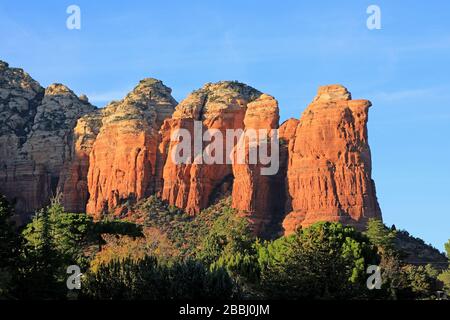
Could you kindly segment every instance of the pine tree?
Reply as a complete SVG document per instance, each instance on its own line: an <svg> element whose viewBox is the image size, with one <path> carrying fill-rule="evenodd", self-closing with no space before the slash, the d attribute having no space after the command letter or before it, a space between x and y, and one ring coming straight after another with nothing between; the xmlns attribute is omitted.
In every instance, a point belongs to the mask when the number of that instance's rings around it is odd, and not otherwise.
<svg viewBox="0 0 450 320"><path fill-rule="evenodd" d="M391 229L391 230L384 225L381 220L372 218L367 222L367 230L365 233L369 239L371 243L377 246L378 250L384 252L389 252L394 250L394 241L396 237L396 233L395 229Z"/></svg>
<svg viewBox="0 0 450 320"><path fill-rule="evenodd" d="M298 230L296 234L281 238L259 247L259 259L261 266L261 280L262 288L270 298L285 299L317 298L322 299L363 297L368 294L366 283L366 265L378 263L378 257L366 237L350 227L346 227L339 223L321 222L315 224L308 228Z"/></svg>
<svg viewBox="0 0 450 320"><path fill-rule="evenodd" d="M27 240L25 247L23 264L21 269L22 277L20 283L21 287L20 292L21 298L46 299L52 299L62 297L64 288L61 282L61 278L64 273L61 263L61 258L55 246L52 236L52 229L50 216L48 208L39 211L25 230L24 235Z"/></svg>

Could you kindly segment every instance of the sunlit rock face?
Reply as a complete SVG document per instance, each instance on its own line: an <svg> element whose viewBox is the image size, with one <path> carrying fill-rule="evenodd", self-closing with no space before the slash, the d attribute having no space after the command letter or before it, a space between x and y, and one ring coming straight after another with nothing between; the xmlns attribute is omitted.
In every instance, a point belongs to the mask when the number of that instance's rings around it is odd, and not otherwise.
<svg viewBox="0 0 450 320"><path fill-rule="evenodd" d="M103 213L113 210L128 201L136 201L155 193L155 182L158 147L160 140L158 131L164 120L172 114L176 102L171 95L171 89L165 86L161 81L154 79L143 79L139 85L122 100L117 102L113 102L105 108L101 121L101 127L89 153L89 168L87 176L87 183L89 198L86 208L87 213L98 217Z"/></svg>
<svg viewBox="0 0 450 320"><path fill-rule="evenodd" d="M171 156L177 145L176 141L170 142L170 137L175 130L187 129L194 138L195 121L201 121L201 132L211 129L219 130L225 140L227 129L244 129L244 119L248 104L261 96L260 92L242 83L227 81L215 83L209 83L192 93L178 105L171 119L166 120L161 131L163 145L159 148L166 151L164 156L165 162L162 174L163 186L161 192L162 198L171 204L184 209L191 214L197 213L213 202L215 197L222 193L230 192L233 182L233 171L231 163L227 163L225 158L219 163L210 164L204 163L185 163L181 164L174 162ZM226 148L226 143L223 143L222 153L225 157L230 154ZM209 144L205 141L202 145L202 151Z"/></svg>
<svg viewBox="0 0 450 320"><path fill-rule="evenodd" d="M291 212L287 215L283 222L283 226L287 235L300 226L308 226L317 221L337 221L363 229L368 219L372 217L381 218L381 212L377 201L374 182L371 177L371 157L367 134L368 111L371 104L368 100L352 100L351 95L346 88L340 85L332 85L319 88L318 94L304 112L296 128L295 135L289 142L287 178L288 184L288 199Z"/></svg>
<svg viewBox="0 0 450 320"><path fill-rule="evenodd" d="M171 90L159 80L148 78L143 80L122 100L112 102L102 110L92 106L85 95L78 97L64 85L55 83L44 89L25 72L0 61L0 192L15 204L19 220L25 221L32 213L46 205L51 197L60 191L65 209L70 212L85 212L99 219L105 212L122 216L126 214L126 205L156 194L171 205L184 209L187 213L195 215L221 198L230 195L236 214L247 218L255 234L266 238L293 233L297 228L308 226L318 221L337 221L363 229L369 217L382 218L371 174L371 156L367 138L367 125L370 102L366 100L353 100L349 91L339 84L320 87L317 95L303 113L300 120L290 119L279 125L279 107L276 98L234 80L207 84L190 94L178 105L171 95ZM244 148L244 163L235 160L239 152L235 145L228 146L228 130L239 131L244 136L253 130L265 130L273 140L279 142L278 146L267 145L268 155L277 155L277 170L269 175L262 174L267 165L261 163L260 153L256 163L249 163L251 149ZM220 133L221 140L218 149L223 156L219 163L197 162L194 145L198 129L200 133L200 154L211 146L212 140L204 140L203 133L213 130ZM175 162L172 155L181 142L173 138L173 134L183 128L191 135L191 161L186 163ZM251 147L260 150L263 145L259 140ZM273 129L279 129L275 137Z"/></svg>

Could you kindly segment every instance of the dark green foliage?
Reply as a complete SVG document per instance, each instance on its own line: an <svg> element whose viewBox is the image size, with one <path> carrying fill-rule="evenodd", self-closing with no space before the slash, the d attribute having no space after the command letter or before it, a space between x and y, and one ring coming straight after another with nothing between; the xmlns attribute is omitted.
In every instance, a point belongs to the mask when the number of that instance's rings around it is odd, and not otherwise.
<svg viewBox="0 0 450 320"><path fill-rule="evenodd" d="M380 220L370 219L368 223L366 234L372 243L376 245L381 258L380 266L382 271L382 277L383 281L382 290L376 293L379 298L398 299L427 299L434 298L442 285L438 278L439 271L433 267L433 264L442 268L441 262L442 258L439 251L425 244L421 239L412 237L405 231L398 231L394 228L388 229ZM424 265L430 261L431 264Z"/></svg>
<svg viewBox="0 0 450 320"><path fill-rule="evenodd" d="M102 249L102 245L105 243L102 237L102 234L112 234L116 235L129 236L134 238L143 236L142 230L142 226L136 224L131 222L116 220L110 221L106 220L104 221L100 221L92 224L91 232L89 235L89 239L96 239L100 251Z"/></svg>
<svg viewBox="0 0 450 320"><path fill-rule="evenodd" d="M208 233L204 238L198 251L199 258L208 264L211 264L219 259L222 254L228 252L232 253L234 252L249 253L252 251L253 243L255 239L252 235L246 220L237 216L236 212L232 209L228 207L225 207L222 213L211 226Z"/></svg>
<svg viewBox="0 0 450 320"><path fill-rule="evenodd" d="M11 294L17 276L18 260L22 240L16 230L15 225L11 220L14 211L4 196L0 195L0 299L9 297Z"/></svg>
<svg viewBox="0 0 450 320"><path fill-rule="evenodd" d="M242 282L241 276L247 280L255 281L258 280L259 268L255 246L255 238L252 234L249 228L248 223L245 219L238 217L235 211L229 207L225 207L222 214L213 224L208 233L204 238L200 246L197 251L196 257L213 268L225 268L233 277L237 282Z"/></svg>
<svg viewBox="0 0 450 320"><path fill-rule="evenodd" d="M93 231L96 234L109 234L126 235L132 237L143 237L142 231L142 227L131 222L117 220L114 221L101 221L95 224Z"/></svg>
<svg viewBox="0 0 450 320"><path fill-rule="evenodd" d="M437 278L439 272L430 265L419 265L405 264L402 260L398 252L394 251L381 253L381 258L380 267L382 271L382 289L375 292L375 297L386 299L400 300L407 299L432 299L436 296L436 292L443 286Z"/></svg>
<svg viewBox="0 0 450 320"><path fill-rule="evenodd" d="M443 283L443 288L449 297L450 295L450 269L448 269L439 274L438 279L440 281Z"/></svg>
<svg viewBox="0 0 450 320"><path fill-rule="evenodd" d="M117 221L107 221L95 223L92 218L84 214L66 213L60 202L59 197L55 197L47 208L40 210L22 232L23 236L26 241L23 250L20 266L20 273L21 277L19 281L18 296L26 298L32 297L42 299L60 298L65 297L67 290L66 286L67 268L71 265L77 265L83 270L87 268L92 255L95 251L94 247L100 246L103 242L101 235L105 234L128 235L137 237L142 235L141 227L129 222Z"/></svg>
<svg viewBox="0 0 450 320"><path fill-rule="evenodd" d="M16 228L14 223L11 219L13 215L13 210L9 203L4 196L0 195L0 268L8 267L17 256L19 251L20 239L16 231Z"/></svg>
<svg viewBox="0 0 450 320"><path fill-rule="evenodd" d="M387 254L383 253L380 265L382 272L382 289L374 292L376 298L397 300L414 299L433 299L436 295L436 291L440 289L441 285L437 278L437 271L429 265L425 266L417 266L408 264L404 265L396 254L391 252Z"/></svg>
<svg viewBox="0 0 450 320"><path fill-rule="evenodd" d="M147 257L138 261L128 259L121 261L116 261L100 266L97 272L88 272L84 277L82 287L82 297L92 299L123 299L162 300L185 299L191 300L196 299L225 299L231 297L233 286L231 280L223 269L210 271L200 263L192 260L171 262L162 264L154 257Z"/></svg>
<svg viewBox="0 0 450 320"><path fill-rule="evenodd" d="M408 282L407 276L403 271L399 253L395 250L395 246L394 242L396 238L397 234L396 228L387 228L380 219L371 218L368 222L365 234L369 239L371 243L375 245L381 258L379 266L380 266L382 273L382 289L373 292L375 296L379 298L396 299L402 298L407 295L411 295L411 293L404 290L407 286Z"/></svg>
<svg viewBox="0 0 450 320"><path fill-rule="evenodd" d="M87 264L87 258L84 254L84 250L86 245L94 240L94 224L92 218L84 214L78 214L66 213L58 200L54 199L49 207L38 212L31 222L27 225L23 231L23 235L27 242L26 247L28 254L37 253L43 251L44 254L46 250L52 250L52 255L57 257L61 263L67 265L76 264L84 268Z"/></svg>
<svg viewBox="0 0 450 320"><path fill-rule="evenodd" d="M61 298L64 293L64 288L62 282L62 278L64 274L63 254L57 250L57 245L53 237L55 233L53 225L54 220L57 215L62 212L61 208L57 203L53 203L51 206L38 212L31 223L27 227L23 233L26 243L24 248L22 264L20 270L21 274L20 285L18 291L19 296L23 298L33 297L39 299Z"/></svg>
<svg viewBox="0 0 450 320"><path fill-rule="evenodd" d="M259 274L256 251L254 244L255 240L249 229L248 224L245 219L238 217L236 212L231 207L231 198L224 199L195 216L188 216L179 209L167 205L156 197L151 197L139 205L139 209L147 214L144 225L155 227L165 232L169 238L181 252L181 256L199 260L213 270L220 270L225 269L230 275L237 286L245 286L249 281L256 282Z"/></svg>
<svg viewBox="0 0 450 320"><path fill-rule="evenodd" d="M345 227L338 223L318 223L306 229L300 229L296 234L273 241L260 246L259 251L259 260L261 267L261 285L267 296L273 298L291 299L308 298L324 299L341 298L355 298L367 296L368 292L366 285L366 267L370 264L376 264L377 256L367 238L350 227Z"/></svg>
<svg viewBox="0 0 450 320"><path fill-rule="evenodd" d="M376 245L379 251L392 251L394 247L394 240L396 237L396 231L392 229L391 230L386 227L380 219L370 218L367 224L367 230L365 233L368 238L372 244Z"/></svg>
<svg viewBox="0 0 450 320"><path fill-rule="evenodd" d="M399 299L404 299L404 298L412 295L411 290L406 290L408 282L406 274L402 271L402 264L400 259L398 255L393 252L388 252L390 253L381 254L381 260L379 265L381 269L382 273L382 290L374 292L379 298L396 300Z"/></svg>
<svg viewBox="0 0 450 320"><path fill-rule="evenodd" d="M318 223L293 235L262 243L253 236L246 219L240 217L232 207L230 198L223 199L195 216L191 216L153 196L136 204L128 204L127 211L139 224L108 218L95 223L88 215L66 213L57 196L48 207L38 212L31 223L20 234L11 221L12 209L4 198L0 196L0 298L58 299L67 297L66 274L67 267L74 264L79 265L84 273L80 297L87 299L145 299L160 300L183 299L270 298L291 299L313 298L322 299L367 298L386 299L432 299L442 287L450 292L450 272L447 267L438 251L403 231L386 228L380 220L370 220L365 235L338 223ZM93 257L111 237L103 237L104 233L119 236L142 237L144 227L157 228L175 250L176 257L147 256L141 260L123 259L103 264L88 270ZM367 265L380 265L382 272L382 289L369 291L366 286ZM450 240L445 246L450 254ZM433 265L424 265L428 259Z"/></svg>
<svg viewBox="0 0 450 320"><path fill-rule="evenodd" d="M431 299L435 298L436 292L440 289L440 285L437 279L437 275L435 270L429 265L424 266L420 266L406 265L403 269L407 279L407 283L406 288L411 291L412 297L410 298L417 299Z"/></svg>

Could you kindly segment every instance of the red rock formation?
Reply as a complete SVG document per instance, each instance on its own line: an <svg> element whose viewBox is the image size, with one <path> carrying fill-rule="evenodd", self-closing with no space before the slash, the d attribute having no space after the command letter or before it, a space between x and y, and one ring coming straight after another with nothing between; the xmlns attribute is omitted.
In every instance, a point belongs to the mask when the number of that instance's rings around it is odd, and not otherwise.
<svg viewBox="0 0 450 320"><path fill-rule="evenodd" d="M292 118L290 118L284 122L280 125L278 134L280 140L283 140L283 144L289 144L289 143L295 136L298 124L299 124L300 120Z"/></svg>
<svg viewBox="0 0 450 320"><path fill-rule="evenodd" d="M102 120L103 124L90 152L89 163L89 169L87 179L88 183L89 199L86 208L87 213L98 217L104 212L113 210L125 202L137 200L155 193L155 184L157 149L159 141L158 129L163 121L171 112L177 102L170 96L171 90L160 81L153 79L144 79L123 101L111 103L108 107L105 115Z"/></svg>
<svg viewBox="0 0 450 320"><path fill-rule="evenodd" d="M102 116L105 110L99 110L83 117L79 119L74 130L74 143L72 152L73 156L71 161L66 162L61 174L60 184L59 188L63 195L62 199L64 207L68 212L81 213L86 212L86 205L89 199L88 184L87 179L89 167L89 158L93 145L101 127Z"/></svg>
<svg viewBox="0 0 450 320"><path fill-rule="evenodd" d="M283 214L288 213L292 211L291 198L288 194L287 172L289 159L289 146L295 139L296 130L298 125L300 121L298 119L290 118L281 124L278 131L280 144L279 148L280 158L280 165L279 174L283 180L282 186L280 188L284 194L284 198L283 205L284 207ZM283 221L284 217L283 215L282 219Z"/></svg>
<svg viewBox="0 0 450 320"><path fill-rule="evenodd" d="M171 155L178 142L168 142L171 135L176 129L187 129L194 138L194 120L202 121L202 132L208 129L218 129L225 138L227 129L236 129L244 127L244 120L247 104L261 95L258 91L246 85L235 82L220 82L213 84L208 84L199 90L195 91L179 104L171 119L164 124L162 133L164 146L159 147L167 150L164 156L166 160L162 175L164 184L161 194L162 198L171 204L184 209L191 214L197 213L211 203L216 193L231 187L229 182L232 178L232 169L231 164L226 164L224 159L223 164L179 164L172 162ZM223 155L227 154L225 143L223 143ZM201 150L204 150L208 143L204 143Z"/></svg>
<svg viewBox="0 0 450 320"><path fill-rule="evenodd" d="M347 89L339 85L321 87L317 96L304 112L301 120L289 119L279 127L279 171L273 175L263 175L261 162L255 164L226 162L228 156L237 156L237 148L226 149L227 129L241 129L244 135L254 129L274 129L278 127L278 104L274 98L238 82L221 82L207 85L191 94L174 109L176 102L171 95L171 90L155 79L145 79L121 101L112 103L103 109L97 110L89 104L85 96L78 97L68 88L57 83L45 89L20 69L15 69L0 61L0 192L15 202L18 213L30 213L45 205L58 188L63 192L63 200L66 211L86 212L99 218L104 211L122 213L123 203L141 199L157 192L168 203L194 214L207 207L222 195L232 193L232 206L249 219L254 230L259 236L273 236L281 231L289 234L300 226L308 226L317 221L336 221L362 228L370 217L381 217L371 173L371 158L367 138L367 121L370 102L366 100L352 100ZM181 142L171 140L172 136L178 129L185 129L195 139L194 131L199 123L201 135L208 129L216 129L222 135L222 163L209 164L192 154L189 163L175 163L171 156ZM200 152L211 146L209 141L200 141ZM262 148L259 140L256 148Z"/></svg>
<svg viewBox="0 0 450 320"><path fill-rule="evenodd" d="M298 226L308 226L317 221L339 221L345 224L363 228L368 218L373 217L382 218L376 196L374 183L371 177L371 157L367 137L367 130L368 110L371 104L368 100L351 100L351 96L347 89L339 85L332 85L319 88L317 96L304 112L295 133L295 138L289 142L288 189L292 211L286 217L283 224L286 234L292 233Z"/></svg>
<svg viewBox="0 0 450 320"><path fill-rule="evenodd" d="M263 166L259 160L256 164L252 164L247 161L243 164L238 163L235 158L235 162L232 166L234 179L232 197L232 207L239 210L243 215L247 217L255 233L261 235L267 233L267 227L272 225L274 218L282 213L284 201L283 186L284 177L279 175L279 171L274 175L265 175L260 171ZM260 129L267 130L269 135L271 129L277 129L279 120L278 105L277 101L272 97L263 93L258 99L248 104L244 120L244 135L251 130L258 130ZM250 150L247 143L245 150L246 159L248 159ZM277 152L277 150L272 151L269 146L268 152ZM259 141L255 141L260 148ZM238 153L237 148L234 153ZM279 161L278 157L275 161Z"/></svg>

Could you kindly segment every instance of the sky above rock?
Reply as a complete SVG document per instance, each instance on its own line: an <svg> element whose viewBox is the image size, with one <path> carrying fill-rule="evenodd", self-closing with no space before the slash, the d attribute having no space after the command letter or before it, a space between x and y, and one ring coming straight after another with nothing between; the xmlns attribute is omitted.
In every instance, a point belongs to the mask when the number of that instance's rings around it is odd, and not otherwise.
<svg viewBox="0 0 450 320"><path fill-rule="evenodd" d="M310 3L262 1L129 1L125 2L61 1L30 2L19 1L0 1L0 59L8 62L10 66L23 68L44 86L57 82L64 83L77 94L86 93L93 104L101 107L111 100L123 98L142 78L151 77L160 79L173 90L173 95L179 102L190 92L208 82L223 80L239 80L273 96L279 100L281 120L299 116L316 94L319 85L341 83L351 91L353 98L364 98L373 101L369 122L369 141L372 149L373 173L385 222L404 229L441 249L450 236L450 38L450 2L444 0L426 1L382 1L314 1ZM73 3L81 8L81 30L70 30L66 27L67 7ZM369 30L366 25L368 5L377 4L381 10L381 30Z"/></svg>

